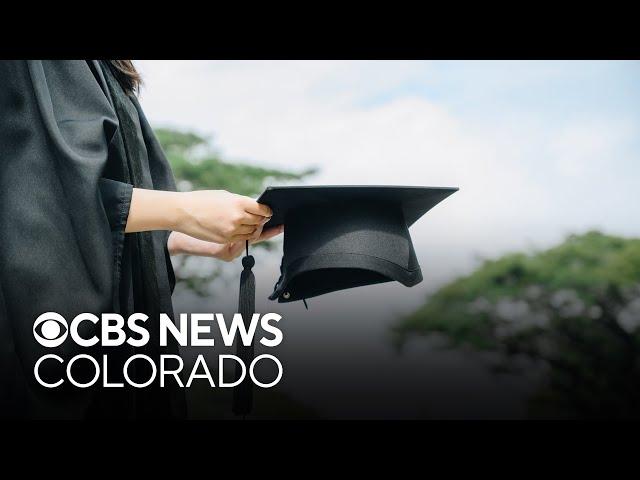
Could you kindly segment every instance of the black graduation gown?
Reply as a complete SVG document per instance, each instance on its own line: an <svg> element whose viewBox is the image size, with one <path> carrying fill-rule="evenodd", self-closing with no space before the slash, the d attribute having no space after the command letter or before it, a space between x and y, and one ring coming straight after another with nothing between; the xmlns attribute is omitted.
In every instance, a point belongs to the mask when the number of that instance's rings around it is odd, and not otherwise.
<svg viewBox="0 0 640 480"><path fill-rule="evenodd" d="M122 363L136 352L157 359L161 353L178 354L178 346L159 347L157 325L160 311L173 316L171 301L174 279L166 244L169 232L124 233L133 187L175 191L175 183L166 158L136 99L124 94L104 61L1 61L0 66L0 403L0 416L35 418L141 418L180 418L185 416L184 392L171 383L160 389L158 381L146 388L103 388L101 378L93 388L79 389L66 383L57 389L46 389L35 382L33 368L38 358L47 353L56 353L66 360L80 353L89 353L101 362L103 353L109 356L109 380L122 381ZM35 341L32 330L34 320L43 312L56 311L70 321L79 313L117 312L126 317L135 311L150 315L146 325L152 336L146 347L78 347L69 337L60 347L44 348ZM150 370L137 361L131 377L143 381ZM47 373L63 379L64 367L56 368L50 361ZM93 333L84 321L86 337Z"/></svg>

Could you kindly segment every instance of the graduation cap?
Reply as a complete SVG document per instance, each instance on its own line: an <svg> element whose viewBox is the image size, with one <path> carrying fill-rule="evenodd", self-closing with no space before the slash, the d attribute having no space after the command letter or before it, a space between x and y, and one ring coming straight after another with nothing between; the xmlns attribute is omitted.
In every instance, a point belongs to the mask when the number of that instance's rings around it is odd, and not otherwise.
<svg viewBox="0 0 640 480"><path fill-rule="evenodd" d="M270 207L274 214L264 228L285 224L284 253L280 269L280 276L269 299L281 302L305 301L309 298L349 288L394 281L410 287L420 283L423 277L409 232L409 227L428 211L458 189L441 187L388 186L287 186L283 187L268 187L260 196L257 201ZM242 260L244 269L241 275L239 310L246 322L250 320L255 308L255 281L251 270L255 261L248 253L247 243L247 254ZM251 410L251 384L245 380L234 391L234 413L244 415ZM238 344L238 357L250 362L253 357L253 346Z"/></svg>

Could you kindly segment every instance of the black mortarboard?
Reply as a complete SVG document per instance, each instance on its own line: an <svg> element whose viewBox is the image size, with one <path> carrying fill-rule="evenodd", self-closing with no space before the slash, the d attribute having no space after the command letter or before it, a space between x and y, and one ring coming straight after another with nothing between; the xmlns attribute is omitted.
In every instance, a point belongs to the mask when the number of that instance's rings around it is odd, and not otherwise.
<svg viewBox="0 0 640 480"><path fill-rule="evenodd" d="M257 200L273 209L273 216L265 228L285 223L284 252L281 267L281 276L269 298L281 302L291 302L353 287L392 281L397 281L406 286L414 286L423 279L408 229L412 224L433 207L458 189L455 188L369 186L297 186L293 187L269 187Z"/></svg>
<svg viewBox="0 0 640 480"><path fill-rule="evenodd" d="M269 298L281 302L290 302L355 287L392 281L397 281L409 287L422 282L422 274L409 232L409 227L429 210L458 189L441 187L373 186L287 186L283 187L268 187L256 201L270 206L274 214L264 228L285 224L284 253L280 269L281 274ZM254 258L248 255L243 258L244 271L241 278L240 311L250 319L254 304L254 282L251 270ZM247 413L251 407L250 384L241 385L234 404L235 413ZM239 353L243 356L253 357L253 347L239 346Z"/></svg>

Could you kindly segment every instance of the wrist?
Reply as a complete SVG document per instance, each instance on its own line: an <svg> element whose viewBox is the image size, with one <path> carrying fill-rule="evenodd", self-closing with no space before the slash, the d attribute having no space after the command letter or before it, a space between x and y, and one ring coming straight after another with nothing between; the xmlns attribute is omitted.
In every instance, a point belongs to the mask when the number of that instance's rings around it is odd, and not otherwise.
<svg viewBox="0 0 640 480"><path fill-rule="evenodd" d="M170 197L166 210L166 215L168 226L168 230L182 232L183 228L189 217L187 204L189 195L189 192L170 192Z"/></svg>
<svg viewBox="0 0 640 480"><path fill-rule="evenodd" d="M130 233L145 231L164 230L176 230L180 231L184 221L184 214L185 210L182 206L182 199L183 193L134 188L133 190L125 232Z"/></svg>

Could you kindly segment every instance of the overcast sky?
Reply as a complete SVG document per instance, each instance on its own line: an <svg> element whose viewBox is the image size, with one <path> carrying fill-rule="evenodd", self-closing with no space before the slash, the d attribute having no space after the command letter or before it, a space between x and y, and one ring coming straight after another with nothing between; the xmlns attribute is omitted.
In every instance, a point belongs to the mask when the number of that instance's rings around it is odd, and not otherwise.
<svg viewBox="0 0 640 480"><path fill-rule="evenodd" d="M465 265L475 255L492 256L514 248L546 246L570 232L599 227L610 233L640 235L640 201L640 62L505 62L459 61L445 62L365 61L137 61L146 81L141 101L152 124L190 129L210 135L225 158L299 170L315 165L321 171L309 183L459 186L461 190L414 226L416 243L428 249L445 247L455 252L454 266Z"/></svg>

